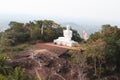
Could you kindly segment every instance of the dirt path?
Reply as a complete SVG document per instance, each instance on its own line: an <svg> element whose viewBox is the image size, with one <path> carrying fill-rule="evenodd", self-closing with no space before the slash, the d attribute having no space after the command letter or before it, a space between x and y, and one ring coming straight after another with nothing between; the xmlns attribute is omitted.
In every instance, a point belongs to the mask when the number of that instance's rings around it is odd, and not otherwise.
<svg viewBox="0 0 120 80"><path fill-rule="evenodd" d="M38 51L41 50L45 50L45 49L51 52L59 55L66 52L69 48L64 46L59 46L52 43L39 43L33 46L34 50L36 50L36 53L40 52Z"/></svg>
<svg viewBox="0 0 120 80"><path fill-rule="evenodd" d="M80 50L80 48L73 47L63 46L57 45L53 43L38 43L32 47L34 48L32 49L36 50L36 54L37 53L40 51L38 50L45 49L51 52L55 53L59 55L64 53L68 50L71 49L76 50Z"/></svg>

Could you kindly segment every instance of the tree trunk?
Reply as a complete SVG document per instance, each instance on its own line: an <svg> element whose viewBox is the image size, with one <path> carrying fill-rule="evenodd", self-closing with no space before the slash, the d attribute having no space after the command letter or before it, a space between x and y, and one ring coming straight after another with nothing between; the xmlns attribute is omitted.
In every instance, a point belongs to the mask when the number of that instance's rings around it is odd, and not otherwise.
<svg viewBox="0 0 120 80"><path fill-rule="evenodd" d="M94 58L94 72L95 76L97 73L96 62L96 58Z"/></svg>

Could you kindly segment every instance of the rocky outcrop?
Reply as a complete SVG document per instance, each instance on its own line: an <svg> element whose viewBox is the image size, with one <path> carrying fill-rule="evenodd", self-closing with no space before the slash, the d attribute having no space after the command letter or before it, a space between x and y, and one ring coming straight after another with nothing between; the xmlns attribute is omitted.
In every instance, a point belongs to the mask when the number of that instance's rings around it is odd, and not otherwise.
<svg viewBox="0 0 120 80"><path fill-rule="evenodd" d="M18 55L16 56L20 58L16 59L18 58L15 58L9 61L9 65L15 68L15 67L19 66L23 68L25 68L25 75L28 75L29 76L34 80L34 79L36 75L39 79L40 80L40 79L49 80L79 80L79 74L80 76L79 67L75 64L71 63L67 58L62 56L61 54L61 56L57 56L56 54L44 49L45 50L39 50L36 54L35 52L34 58L31 58L30 55L28 56L29 55L27 54L31 54L29 50L29 52L25 52L27 53L25 57L25 53L20 53L22 54L18 56Z"/></svg>

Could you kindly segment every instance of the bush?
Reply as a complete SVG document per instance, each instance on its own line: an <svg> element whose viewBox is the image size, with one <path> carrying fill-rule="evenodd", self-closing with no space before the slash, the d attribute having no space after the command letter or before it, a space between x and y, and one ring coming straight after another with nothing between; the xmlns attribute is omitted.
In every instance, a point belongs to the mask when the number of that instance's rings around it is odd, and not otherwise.
<svg viewBox="0 0 120 80"><path fill-rule="evenodd" d="M9 80L7 77L1 74L0 75L0 80Z"/></svg>

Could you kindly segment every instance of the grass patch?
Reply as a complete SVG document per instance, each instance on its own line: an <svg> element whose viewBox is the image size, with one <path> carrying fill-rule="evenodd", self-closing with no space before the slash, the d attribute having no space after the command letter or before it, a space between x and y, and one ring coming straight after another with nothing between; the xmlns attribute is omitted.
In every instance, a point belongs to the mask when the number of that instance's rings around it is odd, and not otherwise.
<svg viewBox="0 0 120 80"><path fill-rule="evenodd" d="M33 46L29 44L18 44L20 45L12 46L6 46L0 47L0 56L7 56L11 58L16 54L20 53L19 52L27 50L31 48Z"/></svg>

